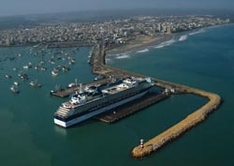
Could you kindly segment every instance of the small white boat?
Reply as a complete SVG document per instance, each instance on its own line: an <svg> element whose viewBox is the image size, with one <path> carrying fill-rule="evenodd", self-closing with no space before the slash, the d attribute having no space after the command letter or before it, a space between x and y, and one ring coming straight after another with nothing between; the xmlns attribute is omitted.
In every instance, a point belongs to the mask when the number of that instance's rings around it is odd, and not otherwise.
<svg viewBox="0 0 234 166"><path fill-rule="evenodd" d="M71 64L75 64L75 59L73 57L70 61Z"/></svg>
<svg viewBox="0 0 234 166"><path fill-rule="evenodd" d="M40 62L41 65L45 64L45 62L46 61L42 60Z"/></svg>
<svg viewBox="0 0 234 166"><path fill-rule="evenodd" d="M33 81L31 81L30 84L30 86L38 88L41 88L41 84L37 82L37 80Z"/></svg>
<svg viewBox="0 0 234 166"><path fill-rule="evenodd" d="M17 86L12 85L10 88L11 92L14 93L19 93L20 91L17 87Z"/></svg>
<svg viewBox="0 0 234 166"><path fill-rule="evenodd" d="M64 65L65 66L60 67L62 68L62 71L66 71L70 70L70 68Z"/></svg>
<svg viewBox="0 0 234 166"><path fill-rule="evenodd" d="M34 68L35 70L39 70L40 67L36 65Z"/></svg>
<svg viewBox="0 0 234 166"><path fill-rule="evenodd" d="M50 93L51 94L64 90L58 85L57 86L56 84L55 89L51 90Z"/></svg>
<svg viewBox="0 0 234 166"><path fill-rule="evenodd" d="M78 86L77 79L75 79L75 83L73 82L68 84L67 87L68 88L70 88Z"/></svg>
<svg viewBox="0 0 234 166"><path fill-rule="evenodd" d="M19 86L19 83L15 81L14 84L15 86Z"/></svg>
<svg viewBox="0 0 234 166"><path fill-rule="evenodd" d="M45 67L41 67L41 71L46 71L48 69Z"/></svg>
<svg viewBox="0 0 234 166"><path fill-rule="evenodd" d="M54 59L50 59L49 61L51 64L55 64L55 60Z"/></svg>
<svg viewBox="0 0 234 166"><path fill-rule="evenodd" d="M28 75L24 73L19 73L18 75L21 79L26 80L28 79Z"/></svg>
<svg viewBox="0 0 234 166"><path fill-rule="evenodd" d="M69 83L67 86L67 88L71 88L77 86L77 84L73 83Z"/></svg>
<svg viewBox="0 0 234 166"><path fill-rule="evenodd" d="M28 69L30 67L28 65L24 65L23 67L24 69Z"/></svg>
<svg viewBox="0 0 234 166"><path fill-rule="evenodd" d="M57 76L59 73L60 72L56 69L52 70L51 72L53 76Z"/></svg>
<svg viewBox="0 0 234 166"><path fill-rule="evenodd" d="M12 78L12 76L11 76L7 74L6 73L5 78Z"/></svg>

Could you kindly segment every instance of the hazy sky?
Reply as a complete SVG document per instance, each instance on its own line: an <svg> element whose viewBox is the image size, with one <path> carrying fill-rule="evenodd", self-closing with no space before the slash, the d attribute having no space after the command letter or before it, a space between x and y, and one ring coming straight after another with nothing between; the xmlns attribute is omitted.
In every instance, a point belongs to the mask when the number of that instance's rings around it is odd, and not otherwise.
<svg viewBox="0 0 234 166"><path fill-rule="evenodd" d="M125 8L123 9L146 8L200 8L205 9L203 8L220 9L218 8L227 9L234 9L234 0L0 0L0 16L9 15L18 15L36 13L49 13L54 12L73 11L77 11L95 9L95 10L106 9L120 9Z"/></svg>

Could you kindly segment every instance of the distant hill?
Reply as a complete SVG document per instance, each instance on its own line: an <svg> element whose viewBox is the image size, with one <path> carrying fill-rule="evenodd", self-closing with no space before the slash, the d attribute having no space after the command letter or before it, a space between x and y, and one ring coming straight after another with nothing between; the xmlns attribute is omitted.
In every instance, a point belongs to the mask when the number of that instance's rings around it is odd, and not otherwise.
<svg viewBox="0 0 234 166"><path fill-rule="evenodd" d="M30 15L10 16L0 17L0 30L7 29L11 29L23 27L27 28L36 26L47 23L51 23L72 22L91 22L96 21L96 22L110 19L125 18L132 16L145 15L159 15L157 16L166 15L204 15L208 14L222 16L226 16L228 15L233 17L231 18L234 18L234 11L220 10L215 10L193 9L156 9L150 8L152 9L133 9L129 10L125 9L105 10L99 10L72 12L56 13L34 14Z"/></svg>

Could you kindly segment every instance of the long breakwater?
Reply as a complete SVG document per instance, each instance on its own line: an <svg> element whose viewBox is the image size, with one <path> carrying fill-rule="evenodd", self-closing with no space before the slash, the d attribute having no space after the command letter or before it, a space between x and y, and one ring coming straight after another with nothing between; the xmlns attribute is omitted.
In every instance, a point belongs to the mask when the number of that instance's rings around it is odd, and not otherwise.
<svg viewBox="0 0 234 166"><path fill-rule="evenodd" d="M139 146L135 147L131 152L133 157L140 158L150 154L153 152L158 150L165 145L171 141L177 138L190 129L206 119L209 114L210 113L218 108L218 107L221 103L221 97L218 95L213 93L207 92L201 90L183 86L180 87L182 93L190 93L204 97L208 98L209 99L208 103L207 103L197 110L191 114L187 116L187 117L165 131L151 139L146 142L143 147L139 145Z"/></svg>
<svg viewBox="0 0 234 166"><path fill-rule="evenodd" d="M171 141L177 138L182 135L193 127L197 125L206 119L210 113L218 108L222 101L221 97L217 94L216 94L187 86L173 83L158 79L154 77L155 85L156 85L167 89L174 94L192 94L207 98L208 102L200 108L189 115L187 117L171 127L160 134L147 141L142 145L135 146L131 152L132 156L136 158L141 158L152 153L153 152L158 150L164 146ZM146 77L138 74L118 69L105 65L105 50L101 44L94 46L91 59L91 63L93 67L93 73L103 75L131 76Z"/></svg>

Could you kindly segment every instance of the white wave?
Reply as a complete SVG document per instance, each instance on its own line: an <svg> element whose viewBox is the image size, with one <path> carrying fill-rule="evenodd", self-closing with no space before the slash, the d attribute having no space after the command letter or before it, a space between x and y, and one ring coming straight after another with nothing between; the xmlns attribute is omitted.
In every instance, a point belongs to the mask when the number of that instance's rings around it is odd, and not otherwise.
<svg viewBox="0 0 234 166"><path fill-rule="evenodd" d="M178 41L185 41L186 40L188 36L186 35L182 35L179 39Z"/></svg>
<svg viewBox="0 0 234 166"><path fill-rule="evenodd" d="M162 48L166 45L157 45L159 46L155 46L154 48Z"/></svg>
<svg viewBox="0 0 234 166"><path fill-rule="evenodd" d="M153 47L157 49L159 48L162 48L166 46L168 46L174 43L176 41L173 39L166 41L159 44Z"/></svg>
<svg viewBox="0 0 234 166"><path fill-rule="evenodd" d="M200 30L192 32L189 34L190 36L198 34L205 32L205 30L204 29L200 29Z"/></svg>
<svg viewBox="0 0 234 166"><path fill-rule="evenodd" d="M141 53L148 52L150 50L148 49L142 49L144 50L140 50L135 53Z"/></svg>
<svg viewBox="0 0 234 166"><path fill-rule="evenodd" d="M123 54L119 56L116 56L115 60L116 59L123 59L130 58L130 55L128 54Z"/></svg>
<svg viewBox="0 0 234 166"><path fill-rule="evenodd" d="M108 57L113 57L120 56L120 54L108 54Z"/></svg>

